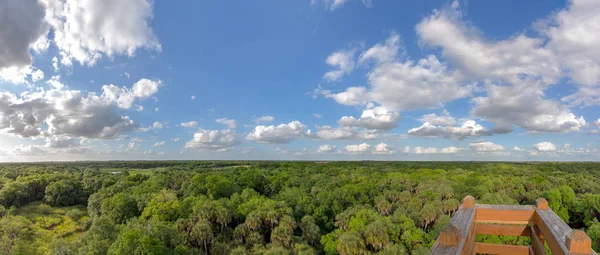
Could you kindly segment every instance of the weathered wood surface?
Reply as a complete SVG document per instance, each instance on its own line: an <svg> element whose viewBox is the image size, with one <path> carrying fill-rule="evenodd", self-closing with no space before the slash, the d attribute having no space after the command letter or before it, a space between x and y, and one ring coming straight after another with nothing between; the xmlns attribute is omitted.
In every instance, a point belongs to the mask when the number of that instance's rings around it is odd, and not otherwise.
<svg viewBox="0 0 600 255"><path fill-rule="evenodd" d="M485 253L490 254L525 254L546 255L544 244L546 243L554 255L569 254L585 254L598 255L590 248L591 240L583 231L574 231L547 206L547 201L541 198L536 201L536 206L526 205L496 205L474 204L474 198L467 196L444 230L428 254L438 254L449 255ZM476 234L514 236L531 236L532 246L497 245L475 242Z"/></svg>
<svg viewBox="0 0 600 255"><path fill-rule="evenodd" d="M530 228L531 232L531 236L530 234L531 240L531 246L534 252L534 254L539 255L546 255L544 244L544 242L540 239L540 235L539 230L537 226L533 226Z"/></svg>
<svg viewBox="0 0 600 255"><path fill-rule="evenodd" d="M537 226L544 237L553 255L563 255L570 254L565 244L565 239L567 234L571 232L571 228L550 209L545 210L536 210L536 214L534 218L535 224Z"/></svg>
<svg viewBox="0 0 600 255"><path fill-rule="evenodd" d="M476 242L475 245L475 253L487 254L510 255L530 255L530 250L529 246L506 245L502 244L492 244Z"/></svg>
<svg viewBox="0 0 600 255"><path fill-rule="evenodd" d="M490 224L485 223L481 224L476 224L476 233L483 235L490 235L513 236L530 236L531 232L530 227L526 225L520 225L516 226L497 224Z"/></svg>
<svg viewBox="0 0 600 255"><path fill-rule="evenodd" d="M469 235L469 231L472 227L476 208L473 207L467 208L461 205L449 222L448 224L454 225L459 228L461 237L460 240L456 246L450 245L445 245L441 244L439 239L435 242L434 246L430 249L429 254L461 254L466 245L466 240Z"/></svg>
<svg viewBox="0 0 600 255"><path fill-rule="evenodd" d="M524 223L526 224L530 222L535 212L535 207L528 205L493 205L477 204L476 220L477 222L498 223L502 223L506 224L513 223Z"/></svg>

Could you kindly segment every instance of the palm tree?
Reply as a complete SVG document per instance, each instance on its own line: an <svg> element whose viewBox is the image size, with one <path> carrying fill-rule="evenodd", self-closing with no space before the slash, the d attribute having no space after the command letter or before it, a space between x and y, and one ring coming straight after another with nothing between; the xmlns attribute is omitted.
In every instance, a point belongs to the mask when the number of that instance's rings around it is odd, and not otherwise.
<svg viewBox="0 0 600 255"><path fill-rule="evenodd" d="M192 227L191 237L203 243L205 251L205 253L208 253L208 245L212 240L213 236L212 227L211 223L206 220L202 219L200 220L194 224L193 229Z"/></svg>
<svg viewBox="0 0 600 255"><path fill-rule="evenodd" d="M378 220L369 224L366 228L364 234L367 242L375 251L383 249L383 248L389 241L388 226L382 220Z"/></svg>
<svg viewBox="0 0 600 255"><path fill-rule="evenodd" d="M344 233L339 237L338 244L336 249L339 254L344 255L354 255L365 254L365 243L362 237L358 232L354 231L350 231Z"/></svg>

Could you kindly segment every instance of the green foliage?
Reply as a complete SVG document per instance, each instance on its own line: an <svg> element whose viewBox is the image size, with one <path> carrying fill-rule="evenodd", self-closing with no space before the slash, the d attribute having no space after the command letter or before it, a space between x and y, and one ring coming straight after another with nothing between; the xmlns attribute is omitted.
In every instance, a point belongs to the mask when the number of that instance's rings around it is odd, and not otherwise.
<svg viewBox="0 0 600 255"><path fill-rule="evenodd" d="M534 204L537 198L545 197L554 211L572 227L584 229L592 239L596 250L600 244L600 172L596 163L542 163L422 162L261 162L187 161L159 162L144 161L140 162L99 162L0 164L0 254L272 254L425 254L460 204L460 199L467 195L475 196L478 203L501 204ZM528 244L528 238L485 236L477 236L480 241L513 244Z"/></svg>

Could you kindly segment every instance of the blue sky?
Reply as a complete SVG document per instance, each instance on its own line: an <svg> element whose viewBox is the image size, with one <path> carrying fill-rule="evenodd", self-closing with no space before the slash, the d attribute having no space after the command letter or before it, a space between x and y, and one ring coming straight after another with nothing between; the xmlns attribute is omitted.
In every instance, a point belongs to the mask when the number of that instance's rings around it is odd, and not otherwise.
<svg viewBox="0 0 600 255"><path fill-rule="evenodd" d="M600 2L592 0L553 1L400 1L366 0L244 1L179 1L121 0L99 1L51 0L12 1L0 11L3 26L0 30L0 161L147 159L273 159L326 160L598 160L599 153L600 58Z"/></svg>

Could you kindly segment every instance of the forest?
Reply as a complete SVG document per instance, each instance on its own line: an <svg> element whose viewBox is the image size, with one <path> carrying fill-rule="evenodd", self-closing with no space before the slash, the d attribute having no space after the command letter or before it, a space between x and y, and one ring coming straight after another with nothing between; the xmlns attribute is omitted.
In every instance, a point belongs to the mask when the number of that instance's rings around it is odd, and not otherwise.
<svg viewBox="0 0 600 255"><path fill-rule="evenodd" d="M584 230L591 237L595 251L600 247L600 163L416 162L323 162L197 161L109 161L103 162L35 163L0 163L0 254L266 254L426 254L465 196L470 194L481 204L534 204L538 197L546 198L551 209L573 228ZM523 238L481 235L476 239L494 243L525 244L530 240Z"/></svg>

